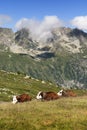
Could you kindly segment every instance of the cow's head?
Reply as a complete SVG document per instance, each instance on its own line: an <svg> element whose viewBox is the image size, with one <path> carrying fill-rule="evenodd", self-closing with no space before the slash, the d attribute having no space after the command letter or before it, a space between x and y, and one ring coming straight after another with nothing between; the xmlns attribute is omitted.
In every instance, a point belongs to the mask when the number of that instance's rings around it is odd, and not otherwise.
<svg viewBox="0 0 87 130"><path fill-rule="evenodd" d="M63 90L60 90L57 94L59 95L57 96L62 96L63 94Z"/></svg>
<svg viewBox="0 0 87 130"><path fill-rule="evenodd" d="M13 96L13 100L12 103L15 104L19 101L17 99L16 96Z"/></svg>
<svg viewBox="0 0 87 130"><path fill-rule="evenodd" d="M36 99L44 99L46 95L46 92L43 92L41 91L37 94Z"/></svg>
<svg viewBox="0 0 87 130"><path fill-rule="evenodd" d="M37 94L36 99L43 99L43 95L41 94L44 92L41 91Z"/></svg>

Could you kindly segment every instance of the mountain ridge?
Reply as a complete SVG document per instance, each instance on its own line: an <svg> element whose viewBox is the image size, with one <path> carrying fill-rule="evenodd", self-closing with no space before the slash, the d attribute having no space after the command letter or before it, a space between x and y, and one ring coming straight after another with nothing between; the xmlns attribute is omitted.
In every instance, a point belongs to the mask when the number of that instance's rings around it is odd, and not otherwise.
<svg viewBox="0 0 87 130"><path fill-rule="evenodd" d="M87 45L87 33L86 33L81 30L68 28L63 27L61 28L57 28L53 30L52 31L52 37L48 38L46 42L46 43L33 40L28 30L23 28L23 29L18 31L14 33L11 29L4 28L0 29L0 62L0 70L4 69L3 70L15 72L24 73L38 79L43 80L51 81L51 82L55 83L60 86L70 88L85 88L86 90L87 82L87 51L86 53Z"/></svg>

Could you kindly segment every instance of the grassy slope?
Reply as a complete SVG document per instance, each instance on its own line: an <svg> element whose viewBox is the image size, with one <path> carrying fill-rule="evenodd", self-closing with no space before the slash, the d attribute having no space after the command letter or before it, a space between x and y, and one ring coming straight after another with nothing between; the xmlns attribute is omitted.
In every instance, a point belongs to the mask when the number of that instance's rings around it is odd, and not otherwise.
<svg viewBox="0 0 87 130"><path fill-rule="evenodd" d="M14 105L10 103L1 103L0 106L0 129L3 130L86 130L87 128L87 96L85 97L67 98L62 98L55 101L43 102L34 100L30 102L18 104Z"/></svg>
<svg viewBox="0 0 87 130"><path fill-rule="evenodd" d="M49 91L49 90L58 92L59 88L55 86L56 85L49 82L42 83L42 81L37 79L34 79L31 77L28 79L23 78L26 76L22 74L11 73L7 73L7 72L0 71L0 100L3 101L1 100L6 101L11 101L12 95L24 93L28 93L30 95L34 98L35 98L36 94L40 91L42 90Z"/></svg>
<svg viewBox="0 0 87 130"><path fill-rule="evenodd" d="M32 79L26 79L24 78L25 76L21 74L17 75L11 73L7 73L2 71L0 73L0 100L3 101L10 101L8 102L0 102L0 129L3 130L85 130L87 127L87 91L85 90L75 90L78 95L80 95L80 96L73 98L63 98L53 101L44 102L38 101L35 98L36 94L41 90L46 91L55 91L55 92L59 91L60 88L54 85L47 82L43 84L41 80ZM25 103L21 103L14 105L10 102L12 102L12 95L16 94L20 94L22 93L26 93L30 94L33 98L34 99L30 102ZM81 96L81 95L85 95L86 96Z"/></svg>
<svg viewBox="0 0 87 130"><path fill-rule="evenodd" d="M52 58L45 59L38 61L34 60L34 59L27 55L22 55L5 52L0 52L0 70L2 69L8 71L18 72L22 73L27 74L35 78L42 79L48 81L50 81L54 83L63 84L65 80L67 81L71 80L70 81L80 82L82 85L83 83L85 88L87 85L87 74L86 72L87 70L86 66L87 62L85 58L83 63L82 56L78 55L68 55L64 53L65 54L56 54L56 56ZM75 85L72 87L76 87L76 85Z"/></svg>

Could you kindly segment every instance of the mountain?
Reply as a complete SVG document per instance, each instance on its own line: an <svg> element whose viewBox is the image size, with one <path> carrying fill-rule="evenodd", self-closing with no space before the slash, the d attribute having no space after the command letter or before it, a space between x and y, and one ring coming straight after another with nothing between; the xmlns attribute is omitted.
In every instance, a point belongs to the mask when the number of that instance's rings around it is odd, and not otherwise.
<svg viewBox="0 0 87 130"><path fill-rule="evenodd" d="M48 37L46 41L39 41L33 40L29 31L30 30L28 30L24 28L14 33L11 29L5 28L0 28L0 70L10 71L19 73L23 73L39 79L44 80L50 81L57 84L59 86L71 88L87 88L87 39L87 33L82 31L82 30L62 27L60 28L56 28L52 30L51 31L52 37Z"/></svg>

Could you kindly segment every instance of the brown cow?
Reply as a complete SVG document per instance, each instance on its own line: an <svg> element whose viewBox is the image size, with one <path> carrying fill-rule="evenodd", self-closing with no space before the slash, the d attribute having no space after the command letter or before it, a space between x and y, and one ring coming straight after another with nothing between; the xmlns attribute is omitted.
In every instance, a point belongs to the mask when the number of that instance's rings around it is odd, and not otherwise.
<svg viewBox="0 0 87 130"><path fill-rule="evenodd" d="M76 97L76 93L75 93L71 90L60 90L58 93L59 96L70 97L68 96L75 97Z"/></svg>
<svg viewBox="0 0 87 130"><path fill-rule="evenodd" d="M11 103L16 104L18 102L22 102L31 101L32 98L27 94L21 94L23 95L13 96L13 102Z"/></svg>
<svg viewBox="0 0 87 130"><path fill-rule="evenodd" d="M48 100L52 100L59 99L59 97L57 93L53 92L43 92L41 91L37 94L36 99Z"/></svg>

